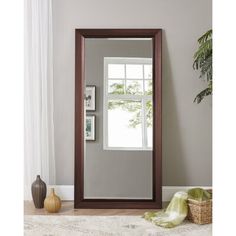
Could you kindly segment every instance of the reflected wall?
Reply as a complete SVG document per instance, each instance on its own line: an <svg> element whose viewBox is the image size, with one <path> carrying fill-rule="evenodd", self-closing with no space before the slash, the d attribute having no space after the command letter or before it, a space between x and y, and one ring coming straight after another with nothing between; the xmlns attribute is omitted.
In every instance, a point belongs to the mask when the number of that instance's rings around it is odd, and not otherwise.
<svg viewBox="0 0 236 236"><path fill-rule="evenodd" d="M152 199L152 131L151 127L152 117L152 76L150 66L152 63L152 40L145 40L85 39L85 82L87 86L95 86L96 90L96 111L86 111L85 134L89 136L92 128L87 124L92 124L91 116L95 116L95 136L94 140L85 140L84 192L84 198L100 198L105 199L109 198L130 199ZM143 108L145 105L145 114L143 114ZM143 99L139 98L143 93ZM134 95L138 96L134 101ZM89 98L87 95L86 102ZM125 99L121 99L122 95Z"/></svg>

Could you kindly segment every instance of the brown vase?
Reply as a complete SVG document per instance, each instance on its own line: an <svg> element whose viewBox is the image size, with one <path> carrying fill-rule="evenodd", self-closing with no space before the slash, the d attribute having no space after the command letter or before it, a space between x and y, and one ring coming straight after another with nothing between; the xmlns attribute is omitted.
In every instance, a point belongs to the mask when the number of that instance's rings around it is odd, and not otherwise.
<svg viewBox="0 0 236 236"><path fill-rule="evenodd" d="M46 184L41 180L40 175L39 176L38 174L36 179L32 184L31 189L33 201L36 208L43 208L44 204L44 202L46 195L47 187L46 189Z"/></svg>
<svg viewBox="0 0 236 236"><path fill-rule="evenodd" d="M61 207L61 201L59 197L55 194L54 188L52 188L51 191L50 195L44 200L44 207L47 211L51 213L55 213L59 211Z"/></svg>

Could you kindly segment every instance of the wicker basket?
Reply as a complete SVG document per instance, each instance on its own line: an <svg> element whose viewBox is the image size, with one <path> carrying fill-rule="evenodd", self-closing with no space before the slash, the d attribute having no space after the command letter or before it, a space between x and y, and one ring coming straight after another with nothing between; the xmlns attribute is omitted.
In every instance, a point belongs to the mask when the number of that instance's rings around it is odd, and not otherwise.
<svg viewBox="0 0 236 236"><path fill-rule="evenodd" d="M188 201L188 214L187 218L192 222L198 224L207 224L212 223L212 200L202 201L202 202L190 199Z"/></svg>

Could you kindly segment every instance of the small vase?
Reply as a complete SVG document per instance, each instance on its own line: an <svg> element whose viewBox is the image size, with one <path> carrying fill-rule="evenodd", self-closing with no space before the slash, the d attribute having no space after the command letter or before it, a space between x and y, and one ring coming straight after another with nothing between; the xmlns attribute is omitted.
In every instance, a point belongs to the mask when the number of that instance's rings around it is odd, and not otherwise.
<svg viewBox="0 0 236 236"><path fill-rule="evenodd" d="M52 188L51 191L50 195L44 200L44 207L47 211L51 213L55 213L59 211L61 207L61 201L59 197L55 194L54 188Z"/></svg>
<svg viewBox="0 0 236 236"><path fill-rule="evenodd" d="M36 179L32 184L31 189L33 201L36 208L43 208L44 205L43 205L46 195L47 187L46 189L46 184L41 180L40 175L39 176L38 174Z"/></svg>

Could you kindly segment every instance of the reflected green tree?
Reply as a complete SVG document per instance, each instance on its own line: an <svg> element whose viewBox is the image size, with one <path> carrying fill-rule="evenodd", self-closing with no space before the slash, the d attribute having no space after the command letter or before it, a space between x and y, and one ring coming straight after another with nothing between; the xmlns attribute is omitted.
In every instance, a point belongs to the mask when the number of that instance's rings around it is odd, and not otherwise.
<svg viewBox="0 0 236 236"><path fill-rule="evenodd" d="M135 128L139 125L141 124L142 120L142 105L141 100L137 99L138 100L124 100L118 99L116 100L110 100L108 103L108 110L116 109L119 108L125 111L127 111L133 113L132 117L129 121L129 127ZM126 90L126 94L138 95L142 95L143 94L143 89L138 82L135 81L133 82L127 86ZM146 117L147 127L152 127L153 123L152 119L153 115L153 110L152 101L148 100L146 103ZM117 94L124 95L125 93L125 89L123 84L117 83L115 83L110 86L110 91L112 91L108 94L112 94L119 95ZM147 80L146 90L144 93L146 95L152 95L152 82L151 80Z"/></svg>

